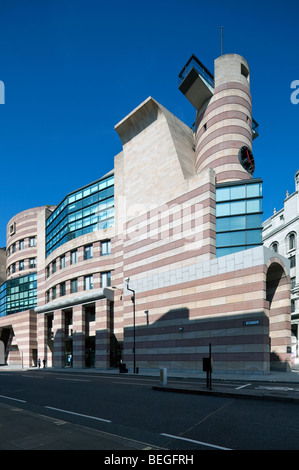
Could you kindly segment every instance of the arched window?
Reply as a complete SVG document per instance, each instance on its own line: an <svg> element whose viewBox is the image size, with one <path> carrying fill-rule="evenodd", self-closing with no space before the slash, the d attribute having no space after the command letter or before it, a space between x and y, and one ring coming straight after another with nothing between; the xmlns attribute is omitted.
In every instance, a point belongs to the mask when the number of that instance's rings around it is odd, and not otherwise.
<svg viewBox="0 0 299 470"><path fill-rule="evenodd" d="M278 253L278 242L273 242L270 246L271 249L276 253Z"/></svg>
<svg viewBox="0 0 299 470"><path fill-rule="evenodd" d="M296 234L294 233L290 233L288 236L288 249L289 251L295 249L296 247Z"/></svg>

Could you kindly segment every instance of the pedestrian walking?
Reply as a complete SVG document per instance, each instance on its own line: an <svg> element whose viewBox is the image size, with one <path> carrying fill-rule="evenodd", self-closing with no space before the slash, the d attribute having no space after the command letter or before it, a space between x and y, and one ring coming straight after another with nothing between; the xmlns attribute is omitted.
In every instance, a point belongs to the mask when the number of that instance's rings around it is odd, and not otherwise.
<svg viewBox="0 0 299 470"><path fill-rule="evenodd" d="M40 357L37 362L38 362L38 368L40 368L41 364L41 362Z"/></svg>
<svg viewBox="0 0 299 470"><path fill-rule="evenodd" d="M46 359L43 359L43 368L47 367L46 366Z"/></svg>

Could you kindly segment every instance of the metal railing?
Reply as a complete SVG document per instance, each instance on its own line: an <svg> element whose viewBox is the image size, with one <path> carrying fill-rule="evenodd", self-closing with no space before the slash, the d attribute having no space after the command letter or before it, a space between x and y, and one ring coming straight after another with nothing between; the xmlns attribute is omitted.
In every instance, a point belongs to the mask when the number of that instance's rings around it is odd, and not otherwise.
<svg viewBox="0 0 299 470"><path fill-rule="evenodd" d="M252 131L253 137L257 137L259 134L259 126L257 122L253 119L252 120Z"/></svg>
<svg viewBox="0 0 299 470"><path fill-rule="evenodd" d="M179 80L179 84L184 80L192 68L195 68L202 78L204 78L213 88L214 86L214 78L213 76L207 68L201 63L197 57L193 54L189 60L187 62L179 74L178 78Z"/></svg>

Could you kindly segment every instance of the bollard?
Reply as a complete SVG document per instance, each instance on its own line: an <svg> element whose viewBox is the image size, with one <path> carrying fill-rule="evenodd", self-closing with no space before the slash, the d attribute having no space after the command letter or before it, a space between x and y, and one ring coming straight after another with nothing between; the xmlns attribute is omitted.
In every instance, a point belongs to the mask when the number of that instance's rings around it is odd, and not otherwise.
<svg viewBox="0 0 299 470"><path fill-rule="evenodd" d="M162 385L166 385L167 383L167 368L163 368L161 369L160 370L160 384Z"/></svg>

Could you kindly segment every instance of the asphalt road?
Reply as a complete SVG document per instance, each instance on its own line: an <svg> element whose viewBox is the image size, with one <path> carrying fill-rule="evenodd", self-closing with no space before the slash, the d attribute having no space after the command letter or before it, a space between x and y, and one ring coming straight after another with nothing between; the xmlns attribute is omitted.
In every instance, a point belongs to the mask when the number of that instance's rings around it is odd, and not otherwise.
<svg viewBox="0 0 299 470"><path fill-rule="evenodd" d="M158 379L144 376L112 375L64 372L58 372L43 369L34 371L0 372L0 425L1 431L0 450L34 449L53 450L67 450L140 451L158 452L162 450L185 452L191 452L201 450L297 450L299 446L299 407L298 403L239 399L229 396L211 396L169 392L154 390L152 386L157 385ZM249 384L231 381L217 385L231 390L244 386L270 387L269 383ZM182 385L182 380L169 379L171 385ZM200 382L189 380L188 385L196 385ZM299 389L299 384L291 387Z"/></svg>

